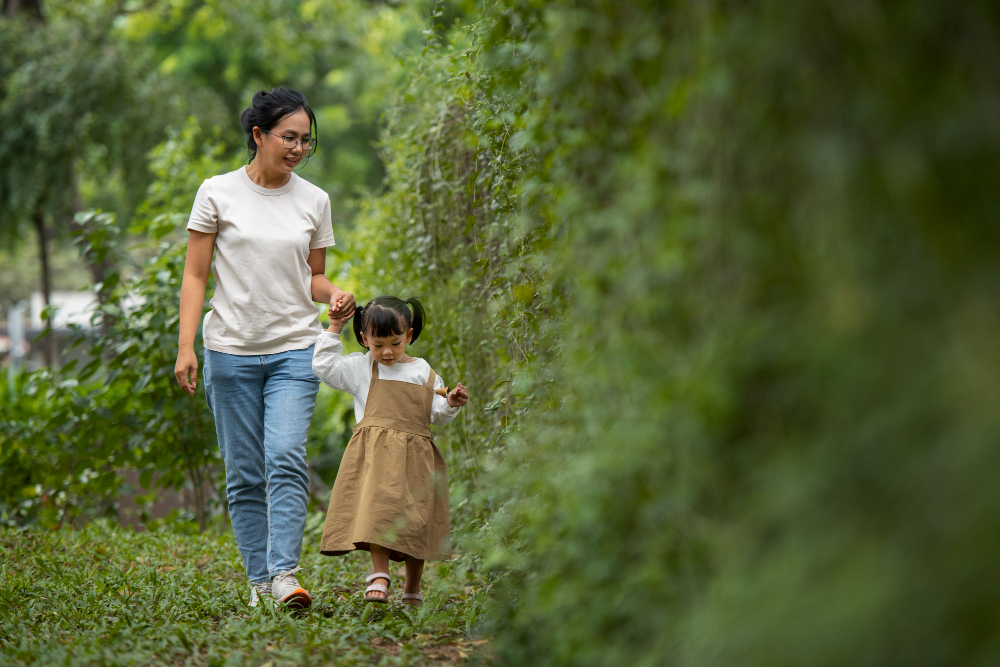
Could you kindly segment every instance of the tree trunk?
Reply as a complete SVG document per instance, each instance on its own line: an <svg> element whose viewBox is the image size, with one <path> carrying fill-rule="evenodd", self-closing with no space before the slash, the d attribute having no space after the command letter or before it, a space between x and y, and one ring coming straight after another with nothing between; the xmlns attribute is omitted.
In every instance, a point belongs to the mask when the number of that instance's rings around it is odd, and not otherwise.
<svg viewBox="0 0 1000 667"><path fill-rule="evenodd" d="M40 203L34 215L33 222L37 232L41 265L41 279L44 304L47 309L50 305L51 291L51 271L49 263L48 235ZM2 7L2 15L6 18L12 18L20 15L43 23L42 0L3 0ZM43 346L46 366L54 369L58 360L57 342L54 336L52 318L45 318L49 333L43 337ZM43 196L40 201L45 201Z"/></svg>
<svg viewBox="0 0 1000 667"><path fill-rule="evenodd" d="M110 301L114 286L108 284L107 279L116 267L110 254L105 255L104 259L99 262L92 251L84 252L83 258L91 274L93 283L103 285L97 293L98 307L102 307ZM84 203L79 190L78 184L79 178L74 169L72 179L74 212L80 212L84 210ZM108 339L116 318L106 312L100 318L102 338ZM75 215L71 214L70 219L70 229L75 228L78 233L85 237L90 234L93 226L89 221L81 224L76 221ZM108 349L105 356L110 359L111 351Z"/></svg>
<svg viewBox="0 0 1000 667"><path fill-rule="evenodd" d="M207 528L207 515L206 500L204 490L204 477L199 466L191 464L189 475L193 485L193 497L195 508L196 516L200 532L205 532Z"/></svg>
<svg viewBox="0 0 1000 667"><path fill-rule="evenodd" d="M83 257L91 274L93 283L102 285L96 294L99 308L109 303L114 289L114 285L109 285L107 279L116 267L107 257L101 262L96 261L92 252L87 252ZM116 317L104 311L100 317L101 337L106 340L110 338ZM109 360L113 355L113 351L109 348L104 356ZM85 237L89 232L89 227L85 225L81 230Z"/></svg>
<svg viewBox="0 0 1000 667"><path fill-rule="evenodd" d="M43 212L39 209L35 211L34 220L39 246L39 253L41 264L41 277L44 305L46 309L50 306L51 294L51 270L49 262L48 233L45 225ZM50 368L55 369L58 361L58 353L52 318L47 316L46 323L48 331L42 338L45 354L45 364Z"/></svg>

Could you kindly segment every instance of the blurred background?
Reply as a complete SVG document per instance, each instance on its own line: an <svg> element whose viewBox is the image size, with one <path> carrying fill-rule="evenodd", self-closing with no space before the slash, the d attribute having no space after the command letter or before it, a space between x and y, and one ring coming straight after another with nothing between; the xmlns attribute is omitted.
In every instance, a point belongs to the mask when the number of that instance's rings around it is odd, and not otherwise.
<svg viewBox="0 0 1000 667"><path fill-rule="evenodd" d="M176 334L176 288L192 195L203 178L245 165L248 157L238 117L255 91L289 84L307 95L321 126L323 150L311 160L302 175L330 193L338 244L330 263L332 272L349 252L359 201L380 188L385 173L376 143L380 119L404 78L405 62L423 49L429 9L418 3L311 2L40 2L4 2L2 26L2 184L0 188L0 289L4 318L0 340L8 401L22 400L44 382L51 389L71 379L85 384L70 391L83 416L104 404L113 385L128 391L106 408L109 421L91 441L74 422L55 435L47 425L61 420L58 410L45 417L46 426L13 436L20 443L65 442L82 451L60 463L77 471L100 468L85 450L121 448L120 466L132 468L131 452L147 452L140 466L146 485L156 476L161 501L188 489L172 502L141 501L160 519L168 508L199 514L220 510L216 485L219 470L211 421L203 402L180 402L169 385L169 339ZM346 405L327 392L322 399L330 403L311 443L314 465L331 484L347 434ZM103 505L42 492L59 519L105 513L125 498L129 511L138 509L130 497L143 488L108 477ZM143 408L199 415L183 435L135 434ZM151 462L148 450L168 450L182 440L192 450L182 471L172 458ZM206 489L196 508L191 486L197 478ZM149 516L118 511L122 519L143 522ZM35 512L14 504L7 519ZM317 498L326 493L326 482L315 474ZM146 393L153 400L140 409L134 399ZM112 465L124 480L136 477ZM168 418L158 428L171 431Z"/></svg>
<svg viewBox="0 0 1000 667"><path fill-rule="evenodd" d="M627 1L95 0L4 0L0 31L0 286L5 381L0 384L0 519L10 528L76 526L104 516L149 530L170 520L201 531L225 524L214 429L202 395L191 401L174 387L178 293L188 211L200 181L247 162L238 116L256 90L283 84L304 92L318 116L319 149L301 174L331 194L337 245L328 258L329 277L364 300L383 293L422 297L431 323L412 353L427 358L447 381L469 385L473 401L454 424L435 433L450 466L453 530L464 563L494 585L494 604L484 624L502 663L559 665L988 665L1000 661L1000 484L1000 225L1000 10L992 3ZM318 400L309 443L315 509L322 509L353 422L348 398L324 389Z"/></svg>

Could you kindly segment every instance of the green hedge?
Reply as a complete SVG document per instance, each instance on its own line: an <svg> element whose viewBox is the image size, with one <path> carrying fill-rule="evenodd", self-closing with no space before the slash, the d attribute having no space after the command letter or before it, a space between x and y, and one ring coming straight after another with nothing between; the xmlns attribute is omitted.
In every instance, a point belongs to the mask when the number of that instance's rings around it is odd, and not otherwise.
<svg viewBox="0 0 1000 667"><path fill-rule="evenodd" d="M429 322L410 353L426 358L451 387L461 380L474 398L453 424L435 430L435 438L448 459L453 527L460 534L475 534L507 499L507 490L482 483L506 451L506 437L518 430L539 382L539 370L532 363L543 351L548 328L563 299L549 276L542 249L552 244L548 221L517 214L524 209L523 175L536 168L533 156L515 144L514 113L520 101L497 80L496 73L481 67L483 24L452 30L447 41L432 34L422 57L412 64L413 78L387 116L380 147L387 173L384 191L362 201L356 229L347 233L340 283L354 286L360 304L382 294L422 298ZM478 560L477 550L469 550L471 560Z"/></svg>
<svg viewBox="0 0 1000 667"><path fill-rule="evenodd" d="M1000 499L991 480L998 466L997 254L998 80L997 15L983 3L711 3L506 0L479 24L431 51L383 142L389 162L387 194L372 199L363 225L393 260L370 263L363 283L382 291L427 293L433 322L426 350L450 377L455 369L475 387L474 408L514 410L516 428L489 412L471 420L476 442L508 442L485 460L501 462L477 487L492 519L478 544L489 565L511 568L497 597L493 629L502 661L512 664L829 664L984 664L995 661L1000 579L994 572ZM468 453L451 458L470 479L485 459ZM487 396L490 381L506 379L517 392Z"/></svg>

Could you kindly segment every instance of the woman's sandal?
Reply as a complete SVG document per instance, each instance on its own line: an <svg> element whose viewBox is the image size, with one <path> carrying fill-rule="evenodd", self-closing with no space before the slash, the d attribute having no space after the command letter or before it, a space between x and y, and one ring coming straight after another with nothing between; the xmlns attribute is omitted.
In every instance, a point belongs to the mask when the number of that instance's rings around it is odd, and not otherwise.
<svg viewBox="0 0 1000 667"><path fill-rule="evenodd" d="M424 598L422 594L418 593L410 594L412 593L403 593L402 598L404 601L409 600L416 600L419 604L415 604L405 603L417 608L420 607Z"/></svg>
<svg viewBox="0 0 1000 667"><path fill-rule="evenodd" d="M365 591L364 600L369 602L388 603L388 589L391 584L391 578L389 574L385 573L374 573L365 578L365 582L370 584ZM384 579L390 583L387 585L370 583L376 579ZM371 591L375 591L383 593L384 597L374 596L370 595Z"/></svg>

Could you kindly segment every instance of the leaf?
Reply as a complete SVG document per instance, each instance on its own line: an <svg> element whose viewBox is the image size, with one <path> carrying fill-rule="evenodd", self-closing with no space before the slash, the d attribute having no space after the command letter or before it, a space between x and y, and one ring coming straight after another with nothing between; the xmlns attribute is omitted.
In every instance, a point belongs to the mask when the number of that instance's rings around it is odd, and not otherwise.
<svg viewBox="0 0 1000 667"><path fill-rule="evenodd" d="M132 394L138 394L147 386L153 374L149 371L140 376L136 382L132 389Z"/></svg>

